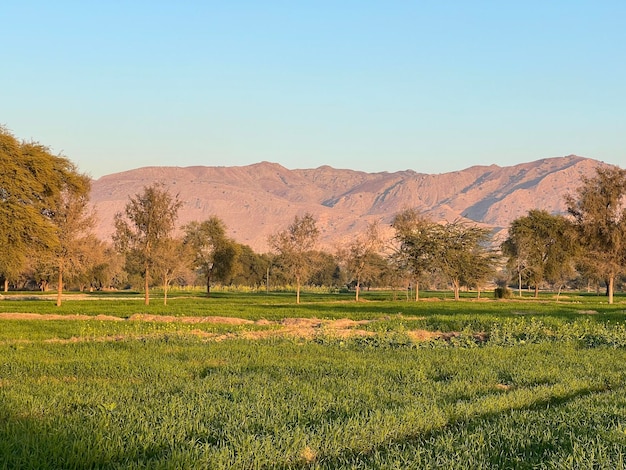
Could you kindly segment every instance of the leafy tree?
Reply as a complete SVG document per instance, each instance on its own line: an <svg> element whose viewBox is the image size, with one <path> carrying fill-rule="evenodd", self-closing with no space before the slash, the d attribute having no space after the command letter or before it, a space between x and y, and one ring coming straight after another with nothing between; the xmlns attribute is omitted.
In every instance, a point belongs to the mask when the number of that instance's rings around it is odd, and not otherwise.
<svg viewBox="0 0 626 470"><path fill-rule="evenodd" d="M459 300L461 285L469 286L479 284L492 272L495 261L494 253L489 249L488 244L490 237L490 230L476 226L469 226L460 222L454 222L441 225L437 224L431 227L432 238L436 241L434 255L435 265L452 284L455 300Z"/></svg>
<svg viewBox="0 0 626 470"><path fill-rule="evenodd" d="M415 301L419 300L419 288L421 280L426 273L431 272L435 269L439 241L435 236L438 232L437 225L424 217L414 209L408 209L394 216L392 226L395 231L395 239L398 244L391 256L392 263L398 270L408 272L415 285Z"/></svg>
<svg viewBox="0 0 626 470"><path fill-rule="evenodd" d="M330 253L323 251L315 251L311 253L313 268L308 281L313 285L318 286L324 286L332 288L336 288L345 283L345 277L341 270L336 256Z"/></svg>
<svg viewBox="0 0 626 470"><path fill-rule="evenodd" d="M571 223L563 216L550 214L544 210L533 209L525 216L515 219L510 225L508 238L504 241L501 247L503 252L508 258L509 268L517 274L519 291L520 295L523 280L534 286L535 292L537 298L539 287L545 281L557 284L573 273L573 266L575 247Z"/></svg>
<svg viewBox="0 0 626 470"><path fill-rule="evenodd" d="M169 288L174 280L178 278L184 278L188 274L191 257L189 246L184 244L183 239L171 238L165 238L162 242L159 251L159 256L155 261L153 270L155 274L160 277L164 295L163 305L167 305L168 293Z"/></svg>
<svg viewBox="0 0 626 470"><path fill-rule="evenodd" d="M162 184L157 183L144 188L142 193L130 197L124 212L115 214L115 231L113 238L117 250L126 254L136 261L141 267L141 273L144 280L145 300L145 305L149 305L149 294L150 272L162 255L161 250L171 235L178 215L178 211L182 204L177 197L172 197Z"/></svg>
<svg viewBox="0 0 626 470"><path fill-rule="evenodd" d="M128 273L124 270L125 258L123 254L118 252L114 247L102 243L94 248L91 252L97 255L88 274L90 287L97 289L110 289L114 287L122 287L128 278Z"/></svg>
<svg viewBox="0 0 626 470"><path fill-rule="evenodd" d="M372 275L374 270L374 265L371 263L372 259L372 255L378 254L382 246L382 242L377 222L372 222L368 226L365 234L358 236L345 248L338 251L338 257L342 260L349 277L355 284L355 300L358 301L362 281Z"/></svg>
<svg viewBox="0 0 626 470"><path fill-rule="evenodd" d="M68 280L67 282L77 286L81 292L89 288L93 290L96 286L95 274L99 267L107 263L111 253L106 251L107 246L105 242L96 237L94 234L90 233L80 239L80 250L79 265L77 271L66 273ZM122 257L118 254L115 254L116 257Z"/></svg>
<svg viewBox="0 0 626 470"><path fill-rule="evenodd" d="M280 261L286 270L296 282L296 303L300 304L300 291L302 282L305 281L312 268L310 256L319 235L315 220L311 214L307 213L303 217L295 216L293 222L289 225L287 229L280 231L269 237L269 243L272 248L279 256Z"/></svg>
<svg viewBox="0 0 626 470"><path fill-rule="evenodd" d="M606 280L609 304L613 303L614 286L616 278L624 271L626 264L626 170L616 167L596 167L596 175L590 178L582 177L582 184L577 190L577 198L569 194L566 198L568 211L574 218L574 222L578 232L580 242L584 250L584 255L590 265L595 266L596 271Z"/></svg>
<svg viewBox="0 0 626 470"><path fill-rule="evenodd" d="M214 216L202 222L193 221L184 227L185 234L184 243L190 247L193 259L193 266L206 278L207 297L209 297L211 281L213 275L223 282L233 276L239 250L235 242L226 236L226 228L222 220Z"/></svg>
<svg viewBox="0 0 626 470"><path fill-rule="evenodd" d="M231 279L231 283L238 285L244 285L252 287L259 287L264 285L266 281L267 272L270 265L270 260L268 255L255 253L249 245L237 244L237 249L238 255L235 261L235 265Z"/></svg>
<svg viewBox="0 0 626 470"><path fill-rule="evenodd" d="M55 226L51 220L60 194L65 189L72 186L74 179L79 177L75 166L66 158L52 155L47 147L34 142L21 143L9 132L4 128L0 128L0 269L6 280L17 275L24 267L28 257L35 250L43 251L55 248L59 242Z"/></svg>
<svg viewBox="0 0 626 470"><path fill-rule="evenodd" d="M94 218L88 208L90 185L90 181L87 176L81 175L72 178L71 184L66 185L59 195L50 218L56 229L58 243L54 248L51 253L57 273L57 298L56 305L61 307L64 278L64 273L76 274L85 266L88 255L86 239L94 222Z"/></svg>

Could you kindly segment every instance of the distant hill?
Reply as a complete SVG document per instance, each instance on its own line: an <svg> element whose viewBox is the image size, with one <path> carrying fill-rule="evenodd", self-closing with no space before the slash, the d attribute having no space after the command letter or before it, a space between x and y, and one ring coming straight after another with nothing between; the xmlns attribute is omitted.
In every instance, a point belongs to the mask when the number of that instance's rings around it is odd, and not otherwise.
<svg viewBox="0 0 626 470"><path fill-rule="evenodd" d="M564 157L544 159L508 167L490 166L474 166L461 171L439 174L423 174L412 171L369 173L323 166L315 169L290 170L274 163L265 162L241 167L149 167L108 175L94 181L91 198L99 219L96 231L101 238L108 239L113 231L113 218L115 213L123 210L130 196L141 192L144 186L160 181L185 203L179 213L179 226L193 220L204 220L215 214L225 222L230 236L260 252L268 251L267 239L269 235L287 226L296 214L311 213L316 217L320 235L320 247L333 248L363 230L370 221L377 220L387 226L397 212L410 207L416 208L438 221L462 219L493 228L497 232L507 228L510 222L533 208L545 209L554 213L564 212L564 195L576 191L582 175L593 176L595 167L604 163L573 155Z"/></svg>

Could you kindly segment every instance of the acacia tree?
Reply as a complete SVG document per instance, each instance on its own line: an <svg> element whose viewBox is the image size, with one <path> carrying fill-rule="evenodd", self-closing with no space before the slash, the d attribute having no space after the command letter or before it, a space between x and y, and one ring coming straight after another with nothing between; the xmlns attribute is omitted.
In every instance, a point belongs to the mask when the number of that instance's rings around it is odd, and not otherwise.
<svg viewBox="0 0 626 470"><path fill-rule="evenodd" d="M375 221L368 225L365 233L358 236L344 249L338 250L338 257L342 260L350 278L355 282L355 300L359 302L359 295L362 281L373 271L374 266L371 265L372 257L380 251L382 245L382 241L380 236L378 223Z"/></svg>
<svg viewBox="0 0 626 470"><path fill-rule="evenodd" d="M149 294L150 272L161 256L160 251L165 243L171 236L182 203L177 197L172 197L162 184L157 183L143 188L143 192L129 198L124 213L118 212L115 216L115 231L113 238L117 250L131 256L139 263L144 281L145 305L149 305Z"/></svg>
<svg viewBox="0 0 626 470"><path fill-rule="evenodd" d="M439 242L435 237L437 230L437 225L426 218L414 209L408 209L397 214L392 221L392 226L395 231L394 238L398 244L391 256L392 263L401 270L409 273L415 285L415 300L419 301L419 288L421 280L425 273L433 271L436 265L435 258Z"/></svg>
<svg viewBox="0 0 626 470"><path fill-rule="evenodd" d="M65 273L76 274L85 264L88 256L86 239L94 222L94 218L88 208L90 185L90 179L84 175L78 175L72 179L60 193L51 217L52 222L55 226L58 239L58 243L52 251L51 255L57 272L57 297L56 306L62 306L62 295Z"/></svg>
<svg viewBox="0 0 626 470"><path fill-rule="evenodd" d="M51 220L59 195L77 175L75 166L66 158L52 155L47 147L35 142L20 142L8 131L0 125L0 270L5 279L5 288L10 277L16 276L23 268L28 258L33 252L49 250L58 245L58 238L55 227Z"/></svg>
<svg viewBox="0 0 626 470"><path fill-rule="evenodd" d="M575 244L573 238L572 224L563 216L550 214L544 210L533 209L529 211L527 216L517 218L510 225L508 238L501 245L502 251L508 258L508 264L511 270L516 271L518 279L518 287L520 295L523 280L534 286L534 296L538 297L539 286L546 281L557 285L573 272L573 264L575 252Z"/></svg>
<svg viewBox="0 0 626 470"><path fill-rule="evenodd" d="M301 284L306 278L311 269L310 254L316 244L319 232L316 226L316 222L311 214L307 213L301 217L296 215L293 222L289 225L287 229L280 231L269 237L269 243L273 250L279 255L280 261L286 270L296 282L296 303L300 304L300 294Z"/></svg>
<svg viewBox="0 0 626 470"><path fill-rule="evenodd" d="M222 220L214 216L202 222L193 221L184 227L185 234L184 243L190 247L192 254L194 266L206 280L206 287L207 297L210 297L210 289L212 276L214 275L223 280L231 276L235 267L237 255L240 251L233 240L229 239L226 235L226 228Z"/></svg>
<svg viewBox="0 0 626 470"><path fill-rule="evenodd" d="M615 278L625 270L626 260L626 170L616 167L596 167L596 175L590 178L582 177L582 184L577 190L577 197L570 195L566 196L568 212L574 217L574 221L584 253L586 259L590 266L594 266L599 274L606 280L608 300L611 305L613 302Z"/></svg>
<svg viewBox="0 0 626 470"><path fill-rule="evenodd" d="M469 226L459 221L445 224L435 224L430 228L436 241L434 255L435 264L437 268L452 283L454 294L454 300L460 300L460 287L464 285L469 286L479 284L492 272L495 259L493 252L488 248L490 230L476 226Z"/></svg>

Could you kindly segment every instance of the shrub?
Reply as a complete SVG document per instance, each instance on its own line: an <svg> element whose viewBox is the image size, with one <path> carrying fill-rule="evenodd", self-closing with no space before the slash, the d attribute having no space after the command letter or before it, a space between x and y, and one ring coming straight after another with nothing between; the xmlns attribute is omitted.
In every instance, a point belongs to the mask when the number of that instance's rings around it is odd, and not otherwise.
<svg viewBox="0 0 626 470"><path fill-rule="evenodd" d="M496 299L507 299L511 297L511 291L508 287L504 286L505 287L498 287L494 289L494 295Z"/></svg>

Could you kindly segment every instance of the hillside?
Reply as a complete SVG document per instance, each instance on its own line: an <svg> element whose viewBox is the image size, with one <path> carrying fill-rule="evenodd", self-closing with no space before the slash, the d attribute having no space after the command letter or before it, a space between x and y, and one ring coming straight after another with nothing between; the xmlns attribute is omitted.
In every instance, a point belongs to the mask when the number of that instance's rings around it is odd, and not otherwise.
<svg viewBox="0 0 626 470"><path fill-rule="evenodd" d="M265 162L241 167L148 167L105 176L93 182L92 202L98 214L97 235L108 240L112 232L114 213L123 210L129 196L141 192L143 187L155 182L161 182L184 202L179 214L179 225L216 215L224 221L231 237L261 252L267 250L267 236L288 225L296 214L311 212L318 220L321 246L332 248L365 228L374 219L387 226L396 213L406 208L414 207L438 220L464 219L491 227L497 232L507 228L512 220L534 207L554 212L565 211L563 195L576 191L582 175L590 176L601 162L577 156L568 156L540 160L508 167L490 166L474 166L461 171L431 175L412 171L369 173L323 166L315 169L290 170L274 163Z"/></svg>

